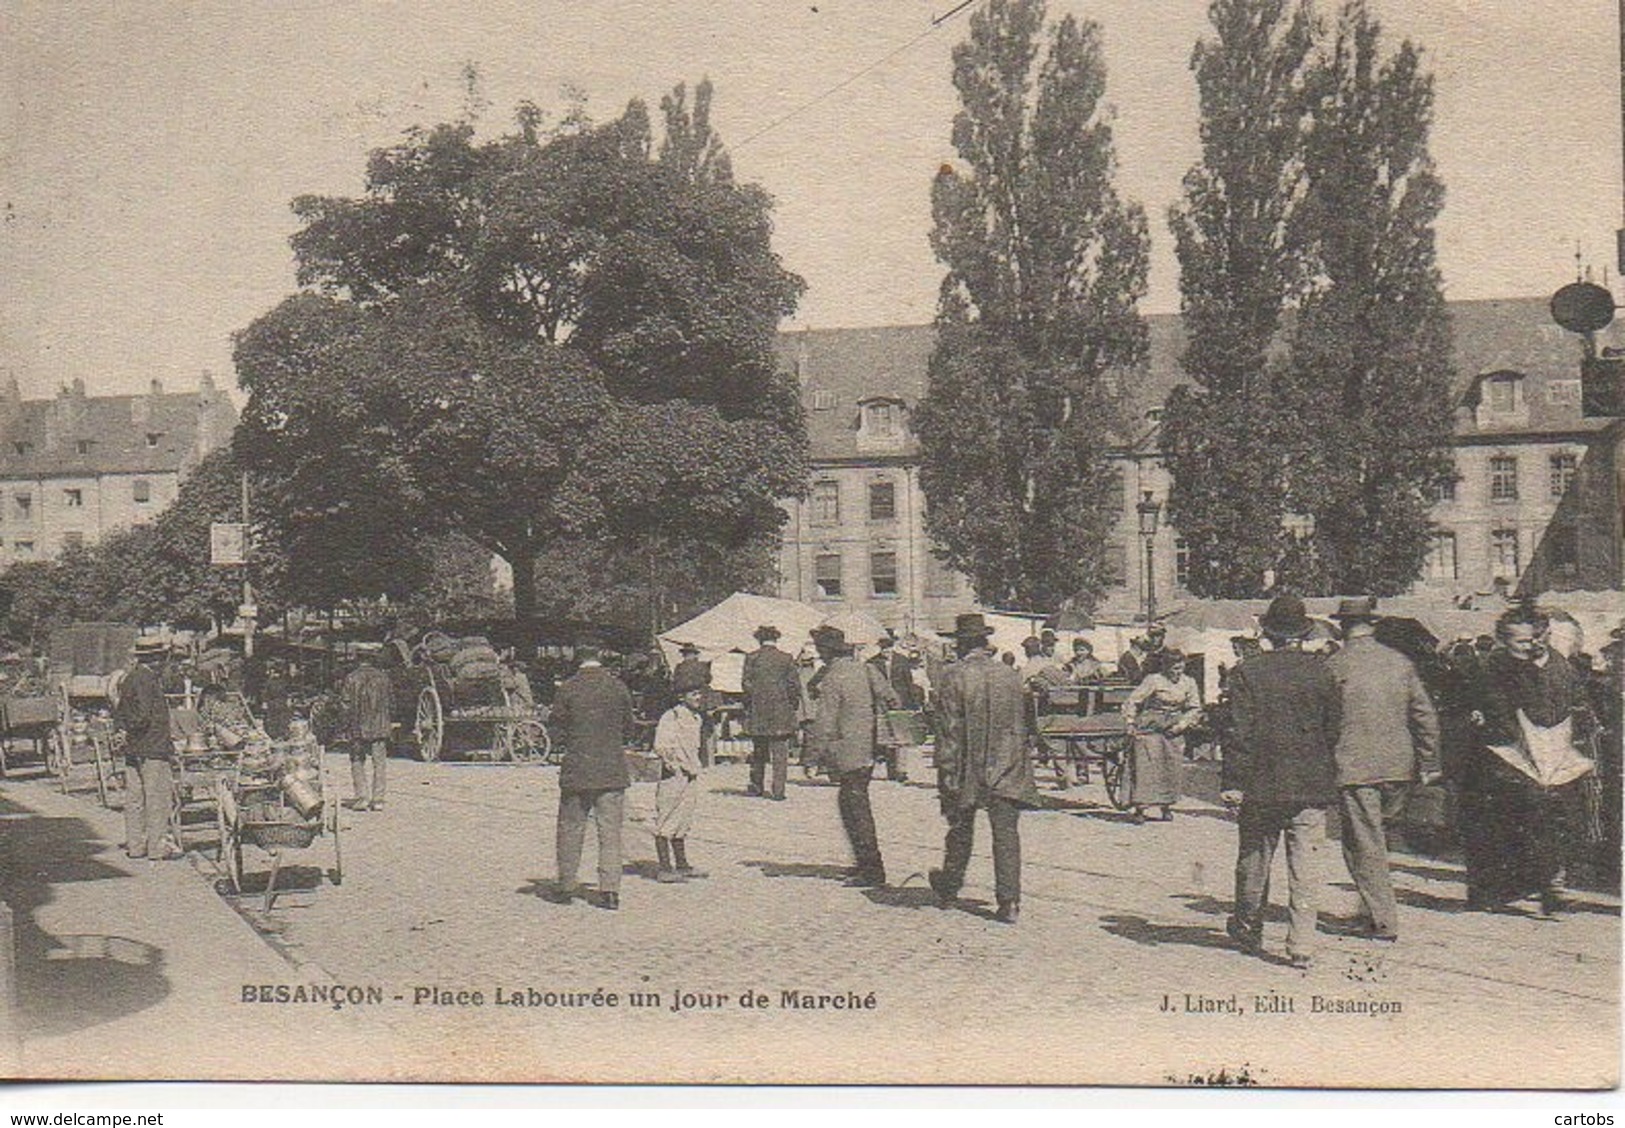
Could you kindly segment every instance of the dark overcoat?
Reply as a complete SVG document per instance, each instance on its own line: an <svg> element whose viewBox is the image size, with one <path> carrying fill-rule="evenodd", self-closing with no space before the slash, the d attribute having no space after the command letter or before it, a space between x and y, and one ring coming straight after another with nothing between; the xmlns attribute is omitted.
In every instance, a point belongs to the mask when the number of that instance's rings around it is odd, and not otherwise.
<svg viewBox="0 0 1625 1128"><path fill-rule="evenodd" d="M124 757L132 760L169 758L174 755L168 705L159 676L151 667L138 663L119 681L117 705L114 710L114 722L126 735Z"/></svg>
<svg viewBox="0 0 1625 1128"><path fill-rule="evenodd" d="M620 679L600 666L586 666L558 687L548 723L554 739L561 740L564 750L558 787L565 791L589 791L624 789L631 785L624 744L633 731L633 705L630 691Z"/></svg>
<svg viewBox="0 0 1625 1128"><path fill-rule="evenodd" d="M1274 802L1312 806L1328 806L1337 799L1334 751L1341 725L1341 701L1338 687L1325 661L1301 650L1285 649L1250 657L1235 668L1228 682L1234 742L1226 745L1222 771L1223 789L1243 791L1245 802Z"/></svg>
<svg viewBox="0 0 1625 1128"><path fill-rule="evenodd" d="M774 647L765 645L745 656L742 674L742 689L744 697L743 729L746 734L755 737L788 737L796 732L801 693L800 674L791 655Z"/></svg>
<svg viewBox="0 0 1625 1128"><path fill-rule="evenodd" d="M1038 797L1026 741L1026 713L1021 675L985 651L977 651L946 668L938 695L937 721L938 729L935 753L939 792L945 804L962 810L983 807L995 796L1035 806Z"/></svg>

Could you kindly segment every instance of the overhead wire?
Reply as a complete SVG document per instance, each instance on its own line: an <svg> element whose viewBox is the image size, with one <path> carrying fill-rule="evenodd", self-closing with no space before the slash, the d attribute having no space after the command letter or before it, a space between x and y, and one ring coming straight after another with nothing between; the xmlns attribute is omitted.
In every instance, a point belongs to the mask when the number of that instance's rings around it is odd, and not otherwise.
<svg viewBox="0 0 1625 1128"><path fill-rule="evenodd" d="M919 34L880 58L866 65L837 83L798 105L740 141L728 146L735 152L819 104L910 50L962 12L984 0L962 0L946 13L932 18L928 27Z"/></svg>

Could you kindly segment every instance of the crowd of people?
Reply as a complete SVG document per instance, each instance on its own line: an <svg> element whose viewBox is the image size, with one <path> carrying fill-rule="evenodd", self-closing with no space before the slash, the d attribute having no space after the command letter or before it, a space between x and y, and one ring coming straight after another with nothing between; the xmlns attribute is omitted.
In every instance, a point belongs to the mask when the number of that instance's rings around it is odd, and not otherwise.
<svg viewBox="0 0 1625 1128"><path fill-rule="evenodd" d="M1020 812L1041 806L1033 764L1047 759L1035 728L1034 696L1060 687L1108 681L1126 691L1122 712L1131 743L1123 776L1135 821L1171 819L1192 734L1202 731L1219 746L1223 801L1236 815L1235 907L1226 929L1240 951L1262 955L1272 864L1285 846L1289 916L1284 958L1307 967L1319 925L1318 878L1308 861L1332 811L1364 916L1347 931L1383 943L1398 939L1401 915L1388 868L1391 837L1415 788L1448 782L1463 846L1470 909L1501 912L1528 898L1541 919L1556 919L1567 907L1566 879L1591 845L1618 827L1618 640L1595 662L1572 662L1550 644L1550 620L1535 607L1517 606L1501 617L1489 645L1470 654L1413 654L1386 630L1375 598L1343 600L1334 617L1342 634L1336 646L1306 646L1317 627L1298 598L1281 596L1261 616L1259 637L1240 639L1217 706L1205 707L1188 660L1154 627L1111 667L1097 660L1085 638L1063 659L1050 632L1028 641L1021 661L998 651L983 615L959 615L945 656L911 654L889 641L864 661L840 629L820 626L809 638L818 660L810 673L781 643L779 628L764 623L743 665L741 727L752 743L749 794L781 802L793 752L835 784L836 810L854 860L846 883L863 889L886 885L888 876L869 791L878 765L905 779L906 764L887 734L899 714L922 713L934 738L933 758L944 829L943 861L927 878L941 904L955 903L965 880L979 810L991 826L997 921L1015 923L1021 906ZM553 712L554 737L565 747L558 826L558 902L583 897L604 908L619 907L621 794L631 783L621 746L632 725L630 695L588 646L579 673L559 686ZM714 692L697 648L687 648L653 741L661 767L656 816L659 881L701 876L688 862L685 840L696 819L698 780L715 755ZM597 889L585 891L576 877L588 813L599 821L600 873Z"/></svg>

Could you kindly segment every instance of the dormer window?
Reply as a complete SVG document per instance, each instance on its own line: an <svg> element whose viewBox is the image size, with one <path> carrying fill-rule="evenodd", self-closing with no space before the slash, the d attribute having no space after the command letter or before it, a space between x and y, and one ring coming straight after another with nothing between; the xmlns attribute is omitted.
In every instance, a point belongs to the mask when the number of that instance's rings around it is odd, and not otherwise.
<svg viewBox="0 0 1625 1128"><path fill-rule="evenodd" d="M901 401L888 398L873 398L860 401L857 437L860 450L879 451L893 451L901 449L906 439L906 429Z"/></svg>
<svg viewBox="0 0 1625 1128"><path fill-rule="evenodd" d="M1511 414L1518 410L1522 402L1521 379L1514 377L1497 377L1486 381L1486 405L1491 412L1497 414Z"/></svg>

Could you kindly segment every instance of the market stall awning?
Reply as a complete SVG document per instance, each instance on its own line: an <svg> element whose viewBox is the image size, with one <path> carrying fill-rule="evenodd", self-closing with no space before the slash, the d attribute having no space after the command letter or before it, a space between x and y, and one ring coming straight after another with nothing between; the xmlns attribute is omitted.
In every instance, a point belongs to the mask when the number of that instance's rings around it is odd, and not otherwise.
<svg viewBox="0 0 1625 1128"><path fill-rule="evenodd" d="M699 648L702 659L713 663L713 681L715 685L717 659L731 652L745 653L758 647L753 633L761 625L773 625L782 632L781 648L793 654L808 643L811 631L825 620L828 611L802 603L746 593L734 593L712 608L660 634L659 643L668 667L674 667L679 660L678 648L681 643L691 643Z"/></svg>

